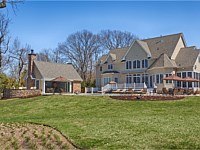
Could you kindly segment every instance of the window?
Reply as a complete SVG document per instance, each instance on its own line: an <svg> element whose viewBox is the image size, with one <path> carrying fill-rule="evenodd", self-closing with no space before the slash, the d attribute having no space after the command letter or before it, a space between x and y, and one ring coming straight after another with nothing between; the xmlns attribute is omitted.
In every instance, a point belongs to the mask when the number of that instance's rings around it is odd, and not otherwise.
<svg viewBox="0 0 200 150"><path fill-rule="evenodd" d="M113 69L113 65L112 64L108 64L108 69L111 70Z"/></svg>
<svg viewBox="0 0 200 150"><path fill-rule="evenodd" d="M115 76L114 80L117 84L118 82L118 78L116 77Z"/></svg>
<svg viewBox="0 0 200 150"><path fill-rule="evenodd" d="M132 83L132 75L127 75L126 78L126 83Z"/></svg>
<svg viewBox="0 0 200 150"><path fill-rule="evenodd" d="M97 87L101 85L101 78L96 78L96 85Z"/></svg>
<svg viewBox="0 0 200 150"><path fill-rule="evenodd" d="M192 72L190 72L186 73L189 75L186 76L191 77L192 77Z"/></svg>
<svg viewBox="0 0 200 150"><path fill-rule="evenodd" d="M145 59L145 68L149 67L148 66L148 61L149 60Z"/></svg>
<svg viewBox="0 0 200 150"><path fill-rule="evenodd" d="M133 61L133 69L135 69L137 67L136 62L137 61Z"/></svg>
<svg viewBox="0 0 200 150"><path fill-rule="evenodd" d="M108 84L111 80L111 78L107 77L105 77L104 80L104 85Z"/></svg>
<svg viewBox="0 0 200 150"><path fill-rule="evenodd" d="M177 81L177 87L181 87L181 81Z"/></svg>
<svg viewBox="0 0 200 150"><path fill-rule="evenodd" d="M163 83L163 74L156 74L156 83Z"/></svg>
<svg viewBox="0 0 200 150"><path fill-rule="evenodd" d="M126 64L126 69L132 69L132 62L131 61L127 61Z"/></svg>
<svg viewBox="0 0 200 150"><path fill-rule="evenodd" d="M39 80L36 80L36 89L39 89Z"/></svg>
<svg viewBox="0 0 200 150"><path fill-rule="evenodd" d="M181 77L181 73L177 73L177 76L180 77Z"/></svg>
<svg viewBox="0 0 200 150"><path fill-rule="evenodd" d="M172 83L172 80L166 80L166 83ZM166 77L173 75L171 74L165 74Z"/></svg>
<svg viewBox="0 0 200 150"><path fill-rule="evenodd" d="M148 74L142 74L142 83L146 82L145 83L148 87L148 82L149 78L148 80Z"/></svg>
<svg viewBox="0 0 200 150"><path fill-rule="evenodd" d="M133 77L133 83L140 83L140 74L134 74Z"/></svg>
<svg viewBox="0 0 200 150"><path fill-rule="evenodd" d="M140 68L141 66L140 65L140 61L139 60L135 60L134 62L133 60L133 69Z"/></svg>
<svg viewBox="0 0 200 150"><path fill-rule="evenodd" d="M163 74L160 74L160 83L163 83Z"/></svg>
<svg viewBox="0 0 200 150"><path fill-rule="evenodd" d="M148 66L148 61L149 60L145 59L143 60L142 61L142 68L147 68Z"/></svg>
<svg viewBox="0 0 200 150"><path fill-rule="evenodd" d="M141 61L137 60L137 68L140 68L140 62Z"/></svg>
<svg viewBox="0 0 200 150"><path fill-rule="evenodd" d="M100 71L102 71L102 66L100 66Z"/></svg>
<svg viewBox="0 0 200 150"><path fill-rule="evenodd" d="M186 76L186 72L182 72L182 78L185 78Z"/></svg>
<svg viewBox="0 0 200 150"><path fill-rule="evenodd" d="M156 83L159 83L159 74L157 74L156 77Z"/></svg>

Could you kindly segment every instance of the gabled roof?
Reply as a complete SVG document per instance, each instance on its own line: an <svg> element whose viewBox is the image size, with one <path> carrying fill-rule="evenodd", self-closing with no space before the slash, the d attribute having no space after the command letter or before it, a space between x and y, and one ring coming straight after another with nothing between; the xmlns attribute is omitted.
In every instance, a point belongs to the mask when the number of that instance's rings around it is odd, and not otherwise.
<svg viewBox="0 0 200 150"><path fill-rule="evenodd" d="M197 50L195 46L192 47L182 48L181 48L175 60L178 67L184 67L193 66L195 63L200 52L200 50Z"/></svg>
<svg viewBox="0 0 200 150"><path fill-rule="evenodd" d="M176 68L177 66L174 60L169 59L169 57L165 54L164 53L160 55L156 61L155 59L155 61L148 69L158 68L162 67L163 68Z"/></svg>
<svg viewBox="0 0 200 150"><path fill-rule="evenodd" d="M103 55L98 59L97 64L104 64L106 62L107 56L108 55Z"/></svg>
<svg viewBox="0 0 200 150"><path fill-rule="evenodd" d="M102 55L104 56L100 57L99 62L98 60L97 64L104 64L107 60L110 55L111 57L114 62L112 63L116 63L121 62L122 59L125 54L128 50L129 47L125 48L119 48L110 50L108 54L106 55Z"/></svg>
<svg viewBox="0 0 200 150"><path fill-rule="evenodd" d="M139 47L140 45L145 52L146 52L147 56L147 57L151 57L151 53L148 46L146 42L138 40L136 40L131 44L130 48L129 46L126 52L122 58L122 62L123 61L127 58L126 57L134 44L137 43L139 44Z"/></svg>
<svg viewBox="0 0 200 150"><path fill-rule="evenodd" d="M147 53L148 57L151 57L151 53L149 48L146 42L138 40L137 41L140 45L145 51Z"/></svg>
<svg viewBox="0 0 200 150"><path fill-rule="evenodd" d="M66 80L78 81L82 81L81 77L79 75L72 65L73 64L62 64L54 63L39 61L34 61L35 66L39 71L43 78L48 79L54 79L60 76L63 76L61 77L68 79Z"/></svg>
<svg viewBox="0 0 200 150"><path fill-rule="evenodd" d="M163 36L152 38L142 40L142 41L146 42L150 50L152 57L153 58L157 58L163 53L167 54L167 56L171 58L171 57L178 42L178 41L180 38L181 37L185 45L186 45L183 37L182 33L177 33L179 34L175 34Z"/></svg>

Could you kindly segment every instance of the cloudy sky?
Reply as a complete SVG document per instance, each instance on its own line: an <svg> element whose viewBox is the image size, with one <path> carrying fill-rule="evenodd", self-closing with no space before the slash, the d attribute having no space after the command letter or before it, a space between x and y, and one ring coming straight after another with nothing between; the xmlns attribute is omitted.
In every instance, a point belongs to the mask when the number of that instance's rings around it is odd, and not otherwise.
<svg viewBox="0 0 200 150"><path fill-rule="evenodd" d="M189 2L175 1L153 1L125 1L127 2L119 1L47 1L27 1L17 7L18 9L15 14L11 11L9 6L6 10L0 10L3 11L8 11L9 15L12 20L12 24L10 26L10 33L12 38L17 37L20 39L23 44L30 44L35 51L39 51L45 48L56 48L58 43L64 41L69 34L86 29L94 33L98 33L101 29L106 29L127 31L131 32L141 38L147 38L183 32L187 45L190 46L194 45L200 48L200 2L196 1Z"/></svg>

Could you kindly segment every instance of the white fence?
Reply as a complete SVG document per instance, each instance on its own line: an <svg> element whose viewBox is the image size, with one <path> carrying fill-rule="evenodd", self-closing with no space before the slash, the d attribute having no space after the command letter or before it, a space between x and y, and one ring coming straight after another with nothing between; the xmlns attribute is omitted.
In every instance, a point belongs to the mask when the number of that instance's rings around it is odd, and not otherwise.
<svg viewBox="0 0 200 150"><path fill-rule="evenodd" d="M99 91L101 91L101 89L96 87L88 87L90 88L85 87L85 93L93 93L91 94L96 93Z"/></svg>
<svg viewBox="0 0 200 150"><path fill-rule="evenodd" d="M123 84L108 84L101 88L102 89L98 88L94 88L94 87L89 88L85 88L85 93L93 93L102 92L106 92L111 90L115 91L119 89L125 89L129 90L127 89L137 90L141 90L148 87L146 85L145 83L125 83Z"/></svg>

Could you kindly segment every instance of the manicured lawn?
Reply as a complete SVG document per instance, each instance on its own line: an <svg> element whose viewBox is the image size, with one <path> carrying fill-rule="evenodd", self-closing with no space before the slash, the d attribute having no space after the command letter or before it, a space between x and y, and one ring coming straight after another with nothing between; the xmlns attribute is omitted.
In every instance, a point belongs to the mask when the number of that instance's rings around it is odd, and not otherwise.
<svg viewBox="0 0 200 150"><path fill-rule="evenodd" d="M149 101L151 102L143 101L125 101L113 100L108 97L76 96L42 96L44 97L39 97L27 99L0 101L0 122L6 123L9 122L30 122L43 123L55 127L68 137L74 143L82 148L91 149L200 149L200 97L189 97L185 99L176 101Z"/></svg>

